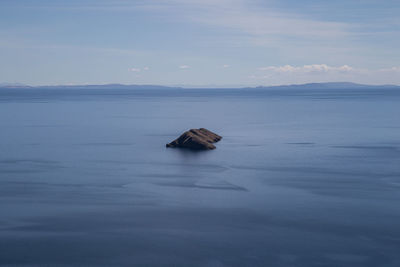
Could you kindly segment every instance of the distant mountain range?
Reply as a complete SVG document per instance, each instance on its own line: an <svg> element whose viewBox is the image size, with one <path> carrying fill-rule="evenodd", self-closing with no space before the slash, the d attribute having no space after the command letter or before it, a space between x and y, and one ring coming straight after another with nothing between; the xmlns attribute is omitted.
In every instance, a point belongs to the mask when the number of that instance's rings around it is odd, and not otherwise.
<svg viewBox="0 0 400 267"><path fill-rule="evenodd" d="M0 83L0 88L16 88L20 87L27 88L31 86L29 86L24 84L18 83Z"/></svg>
<svg viewBox="0 0 400 267"><path fill-rule="evenodd" d="M261 86L255 88L266 89L369 89L390 88L399 88L400 90L400 86L396 85L369 85L361 84L346 82L330 82L326 83L315 83L299 84L289 85L271 86L266 86L268 87Z"/></svg>
<svg viewBox="0 0 400 267"><path fill-rule="evenodd" d="M326 83L318 83L296 84L289 85L269 86L247 87L237 87L225 88L228 89L327 89L331 90L336 89L386 89L391 88L396 89L400 89L400 86L396 85L369 85L346 82L330 82ZM36 89L34 88L47 89L147 89L151 90L158 89L192 89L194 88L186 87L163 86L157 85L133 85L115 84L93 85L62 85L40 86L31 86L23 84L17 83L0 83L0 89L11 89L13 88L18 89L29 88ZM209 87L206 87L202 89L213 89ZM196 87L196 89L201 89L200 87ZM217 89L223 89L222 87Z"/></svg>
<svg viewBox="0 0 400 267"><path fill-rule="evenodd" d="M176 88L180 88L178 87L174 87L155 85L134 85L114 84L92 85L52 85L32 86L23 84L15 83L0 83L0 88L29 88L36 89L34 88L47 89L161 89Z"/></svg>

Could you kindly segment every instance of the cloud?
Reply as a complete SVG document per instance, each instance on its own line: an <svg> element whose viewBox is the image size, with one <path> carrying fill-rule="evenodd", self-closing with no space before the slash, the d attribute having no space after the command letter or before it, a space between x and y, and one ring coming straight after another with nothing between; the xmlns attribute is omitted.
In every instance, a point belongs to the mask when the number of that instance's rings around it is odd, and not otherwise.
<svg viewBox="0 0 400 267"><path fill-rule="evenodd" d="M177 17L182 17L193 22L227 29L231 29L256 39L259 43L275 41L294 37L305 40L312 38L332 40L338 38L348 36L352 28L348 23L335 22L312 19L310 17L294 13L290 13L286 10L273 8L273 2L265 2L261 5L259 1L237 0L179 0L161 1L152 0L153 4L158 3L158 7L162 6L176 13Z"/></svg>
<svg viewBox="0 0 400 267"><path fill-rule="evenodd" d="M230 66L231 65L225 64L221 67L225 68L229 68Z"/></svg>
<svg viewBox="0 0 400 267"><path fill-rule="evenodd" d="M354 68L347 65L336 67L329 66L325 64L313 64L315 65L293 66L289 65L279 66L274 66L262 67L257 70L263 71L267 71L281 73L310 73L315 72L319 73L336 72L351 72L356 70Z"/></svg>
<svg viewBox="0 0 400 267"><path fill-rule="evenodd" d="M142 70L139 68L130 68L130 71L133 72L139 72Z"/></svg>
<svg viewBox="0 0 400 267"><path fill-rule="evenodd" d="M132 72L137 72L146 71L150 70L150 68L146 66L147 67L140 68L135 67L133 68L128 69Z"/></svg>
<svg viewBox="0 0 400 267"><path fill-rule="evenodd" d="M396 66L394 67L381 69L379 70L380 72L391 73L400 73L400 66L398 67Z"/></svg>
<svg viewBox="0 0 400 267"><path fill-rule="evenodd" d="M278 9L273 1L235 0L150 0L143 1L113 0L102 0L92 1L90 0L85 3L75 4L68 3L60 6L63 8L112 11L126 12L145 11L165 18L165 14L169 14L171 19L211 26L221 29L245 42L249 41L254 45L263 45L273 43L277 44L282 40L286 40L294 37L306 41L313 39L334 40L351 35L354 31L355 26L348 23L325 21L321 19L315 19L295 11L288 12L288 9ZM52 7L60 5L51 4ZM237 33L241 34L240 38Z"/></svg>
<svg viewBox="0 0 400 267"><path fill-rule="evenodd" d="M181 69L188 69L191 67L187 65L182 65L178 67Z"/></svg>

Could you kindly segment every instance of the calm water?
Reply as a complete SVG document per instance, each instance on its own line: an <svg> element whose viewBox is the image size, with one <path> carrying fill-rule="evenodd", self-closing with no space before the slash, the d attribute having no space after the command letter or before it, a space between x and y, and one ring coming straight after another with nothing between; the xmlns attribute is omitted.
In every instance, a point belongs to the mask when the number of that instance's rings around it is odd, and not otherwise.
<svg viewBox="0 0 400 267"><path fill-rule="evenodd" d="M400 91L392 90L284 90L280 91L210 90L135 90L3 90L0 97L0 265L23 266L199 266L209 267L230 266L305 266L349 266L353 267L400 266ZM214 151L196 152L165 148L165 144L187 129L205 127L225 137Z"/></svg>

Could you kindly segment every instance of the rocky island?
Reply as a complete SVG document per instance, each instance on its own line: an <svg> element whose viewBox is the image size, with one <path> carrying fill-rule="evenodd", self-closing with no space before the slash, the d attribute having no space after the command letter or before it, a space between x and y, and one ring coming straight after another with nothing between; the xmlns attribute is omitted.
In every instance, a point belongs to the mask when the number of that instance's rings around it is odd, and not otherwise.
<svg viewBox="0 0 400 267"><path fill-rule="evenodd" d="M196 150L211 150L217 148L212 144L221 140L222 137L204 128L198 129L191 129L185 132L178 138L170 143L166 144L166 147L171 147L186 148Z"/></svg>

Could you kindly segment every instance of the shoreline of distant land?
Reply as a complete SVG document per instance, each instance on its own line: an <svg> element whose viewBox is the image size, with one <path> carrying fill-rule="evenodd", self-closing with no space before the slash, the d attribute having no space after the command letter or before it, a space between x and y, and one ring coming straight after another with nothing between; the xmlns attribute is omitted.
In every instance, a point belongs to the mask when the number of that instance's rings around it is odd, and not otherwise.
<svg viewBox="0 0 400 267"><path fill-rule="evenodd" d="M16 83L15 84L9 83L0 83L0 89L142 89L155 90L166 89L164 90L173 89L227 89L286 89L400 89L400 85L393 85L389 84L383 85L371 85L346 82L326 82L324 83L316 83L294 84L283 85L263 86L222 87L195 86L173 86L153 85L145 84L141 85L137 84L101 84L79 85L42 85L34 86Z"/></svg>

